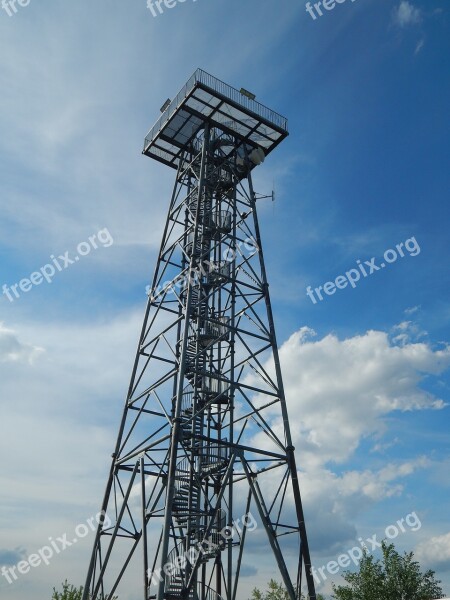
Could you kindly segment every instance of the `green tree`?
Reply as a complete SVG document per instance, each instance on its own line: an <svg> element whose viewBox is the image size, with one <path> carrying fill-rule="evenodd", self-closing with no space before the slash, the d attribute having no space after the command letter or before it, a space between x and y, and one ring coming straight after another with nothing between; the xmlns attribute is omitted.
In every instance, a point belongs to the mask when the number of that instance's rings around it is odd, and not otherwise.
<svg viewBox="0 0 450 600"><path fill-rule="evenodd" d="M289 595L285 587L281 583L277 583L275 580L271 579L267 585L267 589L263 592L257 588L252 591L251 600L290 600ZM318 594L317 596L317 600L325 600L322 595ZM300 600L304 600L305 597L302 594Z"/></svg>
<svg viewBox="0 0 450 600"><path fill-rule="evenodd" d="M53 590L53 594L51 600L82 600L83 591L83 587L76 588L72 585L68 584L67 579L62 585L62 591L58 592L54 587ZM118 600L116 596L109 600Z"/></svg>
<svg viewBox="0 0 450 600"><path fill-rule="evenodd" d="M54 587L53 590L52 600L81 600L82 598L83 588L81 587L78 589L73 586L68 584L67 579L62 585L62 592L58 592Z"/></svg>
<svg viewBox="0 0 450 600"><path fill-rule="evenodd" d="M348 585L338 586L333 585L334 598L338 600L432 600L443 597L440 581L436 580L434 571L429 570L424 573L421 572L419 563L415 561L413 553L406 553L402 556L395 550L394 545L382 541L382 560L376 560L365 552L359 567L359 571L354 573L347 572L342 576Z"/></svg>

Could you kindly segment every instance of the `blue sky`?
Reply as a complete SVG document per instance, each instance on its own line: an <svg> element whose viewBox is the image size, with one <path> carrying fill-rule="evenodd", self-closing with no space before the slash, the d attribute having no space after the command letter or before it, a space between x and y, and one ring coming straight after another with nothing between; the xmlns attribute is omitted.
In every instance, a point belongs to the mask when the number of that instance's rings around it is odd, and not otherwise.
<svg viewBox="0 0 450 600"><path fill-rule="evenodd" d="M398 549L414 550L424 568L434 567L450 595L449 450L450 355L448 147L450 8L445 0L348 0L313 20L301 0L186 0L154 18L143 0L64 3L48 0L33 0L10 16L0 9L0 125L0 285L12 286L97 233L97 248L45 281L10 301L4 293L0 300L0 453L0 564L12 565L98 512L145 304L145 289L153 269L171 189L173 172L141 155L144 138L166 98L173 96L198 66L236 87L252 90L260 101L289 118L290 136L255 173L255 188L264 195L276 189L276 200L259 200L259 215L314 562L319 567L353 547L358 537L382 536L387 527L414 512L422 525L395 538ZM88 537L52 559L50 566L35 568L12 585L0 579L0 595L7 600L49 597L52 586L67 578L82 584L92 539ZM407 247L417 249L369 276L313 303L306 293L373 259L380 265L385 251L414 238ZM271 567L259 570L248 560L248 586L266 584ZM329 577L320 591L329 593Z"/></svg>

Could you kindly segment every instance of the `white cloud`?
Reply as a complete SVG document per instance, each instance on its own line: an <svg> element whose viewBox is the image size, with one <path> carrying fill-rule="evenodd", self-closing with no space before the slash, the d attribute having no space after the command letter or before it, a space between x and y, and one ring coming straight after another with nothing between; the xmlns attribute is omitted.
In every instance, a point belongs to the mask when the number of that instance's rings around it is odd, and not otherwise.
<svg viewBox="0 0 450 600"><path fill-rule="evenodd" d="M421 11L417 8L411 3L407 0L402 0L399 5L394 11L393 16L393 20L395 24L402 28L411 25L419 23L421 20Z"/></svg>
<svg viewBox="0 0 450 600"><path fill-rule="evenodd" d="M326 468L319 468L299 474L302 494L309 531L313 533L311 540L312 549L322 555L330 556L339 552L346 543L353 543L357 537L356 523L359 515L376 503L388 498L401 496L404 488L402 481L419 470L428 466L428 460L422 457L411 461L394 463L390 463L377 471L368 469L362 471L350 470L339 475ZM389 523L380 522L380 526L383 530Z"/></svg>
<svg viewBox="0 0 450 600"><path fill-rule="evenodd" d="M99 510L116 437L141 324L143 311L137 310L121 314L118 318L82 323L74 321L38 323L26 322L0 327L0 379L1 383L0 456L4 457L0 474L0 552L0 559L8 558L7 550L26 548L27 555L48 543L48 537L72 532L77 523L84 523ZM37 569L6 592L8 598L22 600L26 597L46 597L53 586L63 581L69 568L74 582L83 580L92 540L90 535L69 552L57 556L46 570ZM25 585L33 585L33 592L26 594ZM47 589L34 592L41 585Z"/></svg>
<svg viewBox="0 0 450 600"><path fill-rule="evenodd" d="M425 40L423 38L417 43L414 54L416 55L421 51L425 44Z"/></svg>
<svg viewBox="0 0 450 600"><path fill-rule="evenodd" d="M450 348L435 350L425 343L413 343L404 338L401 345L395 344L387 332L373 331L341 340L331 334L315 341L315 332L304 326L292 335L279 349L293 440L296 450L303 496L314 549L324 552L336 551L345 543L354 540L356 535L355 524L357 516L374 504L386 499L402 495L405 481L419 470L429 467L429 461L421 456L402 461L394 460L380 468L376 463L373 469L367 459L364 470L357 470L350 462L364 439L375 439L379 445L387 426L384 419L395 411L443 410L446 403L419 387L423 378L441 373L450 366ZM422 333L412 323L404 321L393 330L411 335ZM282 437L282 421L273 412L273 425L278 437ZM265 444L265 434L256 434L254 442L260 446ZM337 463L349 469L338 474L333 472ZM267 370L273 374L273 366L266 364Z"/></svg>
<svg viewBox="0 0 450 600"><path fill-rule="evenodd" d="M395 438L395 439L389 442L383 443L376 443L371 450L371 452L376 453L376 452L383 453L387 450L391 448L396 446L399 442L399 438Z"/></svg>
<svg viewBox="0 0 450 600"><path fill-rule="evenodd" d="M354 471L346 473L341 477L342 481L343 493L349 496L360 493L370 499L376 501L399 494L402 490L402 486L396 482L414 473L416 470L427 466L427 460L424 458L420 458L414 461L396 464L388 464L376 473L368 470L361 472Z"/></svg>
<svg viewBox="0 0 450 600"><path fill-rule="evenodd" d="M423 331L417 324L411 321L404 321L392 327L392 333L394 337L392 339L395 344L400 345L404 345L408 343L414 342L427 337L428 333L427 331Z"/></svg>
<svg viewBox="0 0 450 600"><path fill-rule="evenodd" d="M442 535L433 537L420 543L416 549L415 557L423 567L435 569L439 568L442 571L450 569L450 532Z"/></svg>
<svg viewBox="0 0 450 600"><path fill-rule="evenodd" d="M369 331L363 335L341 340L331 334L318 341L309 339L315 333L305 327L291 336L279 350L294 442L302 459L302 467L311 468L331 463L343 463L351 457L362 439L381 434L384 428L383 418L394 411L408 411L429 409L438 410L444 408L445 402L420 388L420 383L425 375L436 375L450 367L450 348L435 350L425 343L403 343L401 347L390 342L387 332ZM282 425L280 421L276 426L280 429Z"/></svg>
<svg viewBox="0 0 450 600"><path fill-rule="evenodd" d="M3 324L0 321L0 363L5 362L22 362L32 364L44 351L44 349L33 345L21 342L16 334L13 330L5 328Z"/></svg>
<svg viewBox="0 0 450 600"><path fill-rule="evenodd" d="M0 455L9 457L3 466L0 478L0 496L13 505L16 499L30 498L45 503L69 501L73 505L99 500L91 497L89 489L96 477L101 477L101 489L106 471L102 472L112 450L130 374L142 316L141 311L135 311L104 323L59 323L40 325L29 323L7 329L0 326L0 379L2 383L0 435ZM38 340L45 350L34 345L34 340ZM27 345L21 339L27 339Z"/></svg>

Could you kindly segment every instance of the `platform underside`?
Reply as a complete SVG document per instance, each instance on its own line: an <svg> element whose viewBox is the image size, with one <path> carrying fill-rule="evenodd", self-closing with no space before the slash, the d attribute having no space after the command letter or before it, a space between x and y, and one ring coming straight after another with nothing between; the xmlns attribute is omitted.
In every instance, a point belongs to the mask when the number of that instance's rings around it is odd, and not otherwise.
<svg viewBox="0 0 450 600"><path fill-rule="evenodd" d="M254 148L262 148L266 156L288 135L286 119L277 113L259 103L244 96L237 90L199 69L194 74L167 108L145 138L144 154L177 170L183 152L196 145L195 141L207 122L241 141L248 151Z"/></svg>

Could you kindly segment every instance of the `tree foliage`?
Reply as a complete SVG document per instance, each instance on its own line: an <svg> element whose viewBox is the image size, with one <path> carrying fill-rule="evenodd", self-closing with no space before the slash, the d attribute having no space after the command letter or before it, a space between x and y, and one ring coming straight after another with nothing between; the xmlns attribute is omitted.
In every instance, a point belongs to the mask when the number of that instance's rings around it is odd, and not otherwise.
<svg viewBox="0 0 450 600"><path fill-rule="evenodd" d="M53 590L52 600L82 600L83 588L81 587L77 589L73 585L68 584L67 579L62 585L62 591L58 592L54 587Z"/></svg>
<svg viewBox="0 0 450 600"><path fill-rule="evenodd" d="M436 580L434 571L429 570L424 573L421 572L419 563L415 561L413 553L406 553L402 556L395 549L393 544L388 544L383 540L382 547L382 560L376 560L366 552L361 560L359 570L355 573L347 572L342 576L348 585L338 586L333 585L334 598L338 600L432 600L443 597L440 581Z"/></svg>
<svg viewBox="0 0 450 600"><path fill-rule="evenodd" d="M252 591L251 600L290 600L289 595L285 587L281 583L277 583L275 580L271 579L267 585L267 589L263 592L257 588ZM324 597L318 593L317 600L324 600ZM305 598L302 594L300 600L305 600Z"/></svg>
<svg viewBox="0 0 450 600"><path fill-rule="evenodd" d="M51 600L82 600L83 591L83 587L77 588L70 584L66 581L62 585L62 591L58 592L54 587L53 590L53 594ZM118 600L116 596L109 600Z"/></svg>

